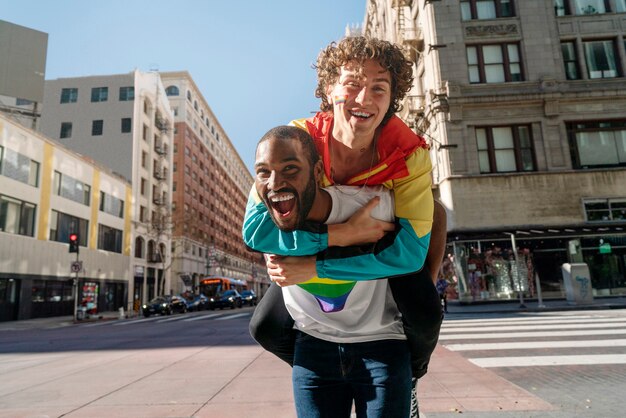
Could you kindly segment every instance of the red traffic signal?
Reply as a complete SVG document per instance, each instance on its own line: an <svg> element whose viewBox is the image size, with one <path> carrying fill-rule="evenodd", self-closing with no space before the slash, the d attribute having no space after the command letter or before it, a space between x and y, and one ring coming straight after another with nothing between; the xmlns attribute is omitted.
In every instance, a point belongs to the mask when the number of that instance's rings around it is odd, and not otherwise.
<svg viewBox="0 0 626 418"><path fill-rule="evenodd" d="M78 253L79 249L78 234L72 232L69 236L69 252L72 253Z"/></svg>

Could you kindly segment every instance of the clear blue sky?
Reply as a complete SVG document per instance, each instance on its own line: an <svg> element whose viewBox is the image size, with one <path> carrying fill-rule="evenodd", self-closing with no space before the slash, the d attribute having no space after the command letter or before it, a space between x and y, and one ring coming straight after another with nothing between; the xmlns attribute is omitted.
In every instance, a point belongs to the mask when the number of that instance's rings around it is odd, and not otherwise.
<svg viewBox="0 0 626 418"><path fill-rule="evenodd" d="M347 24L361 24L364 19L366 0L182 0L174 1L152 0L38 0L32 1L0 0L0 19L48 33L47 79L82 76L126 73L136 68L146 71L157 67L160 71L188 70L248 167L252 168L255 142L270 128L311 114L320 104L314 96L315 72L311 67L319 51L330 42L342 38Z"/></svg>

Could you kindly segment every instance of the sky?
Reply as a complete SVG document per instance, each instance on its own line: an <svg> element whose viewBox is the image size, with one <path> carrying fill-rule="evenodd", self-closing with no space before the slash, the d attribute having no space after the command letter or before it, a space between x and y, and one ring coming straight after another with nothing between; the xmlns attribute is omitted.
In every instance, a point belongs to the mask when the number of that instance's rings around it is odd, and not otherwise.
<svg viewBox="0 0 626 418"><path fill-rule="evenodd" d="M46 79L127 73L134 70L188 71L248 168L252 171L255 145L259 138L271 128L297 118L308 117L319 108L319 101L314 96L316 80L312 65L321 49L332 41L343 37L347 25L360 25L364 20L366 0L179 0L174 2L161 0L110 0L102 1L80 0L0 0L0 19L40 31L48 33L48 50L46 66Z"/></svg>

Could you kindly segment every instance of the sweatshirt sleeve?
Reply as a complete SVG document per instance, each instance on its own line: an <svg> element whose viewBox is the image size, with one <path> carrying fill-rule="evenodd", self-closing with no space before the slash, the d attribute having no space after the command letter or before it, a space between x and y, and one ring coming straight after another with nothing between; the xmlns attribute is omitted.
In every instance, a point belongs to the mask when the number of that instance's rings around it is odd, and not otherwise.
<svg viewBox="0 0 626 418"><path fill-rule="evenodd" d="M393 180L391 184L395 197L396 230L374 244L362 246L346 247L329 247L317 255L317 272L319 277L341 280L368 280L391 277L418 271L423 267L428 250L434 205L430 177L431 165L428 149L419 148L407 157L406 162L409 174L401 179Z"/></svg>
<svg viewBox="0 0 626 418"><path fill-rule="evenodd" d="M250 248L257 251L271 254L295 256L313 255L325 250L328 246L327 225L307 224L308 229L289 232L279 230L274 223L265 205L258 195L253 185L248 200L242 228L243 242Z"/></svg>

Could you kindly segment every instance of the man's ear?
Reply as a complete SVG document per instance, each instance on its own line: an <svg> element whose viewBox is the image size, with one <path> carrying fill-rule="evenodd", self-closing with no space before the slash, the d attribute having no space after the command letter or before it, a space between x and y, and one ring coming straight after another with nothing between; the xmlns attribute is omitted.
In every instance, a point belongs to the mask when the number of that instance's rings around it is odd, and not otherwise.
<svg viewBox="0 0 626 418"><path fill-rule="evenodd" d="M323 176L324 171L323 162L321 158L319 158L314 167L314 177L317 184L321 184Z"/></svg>

